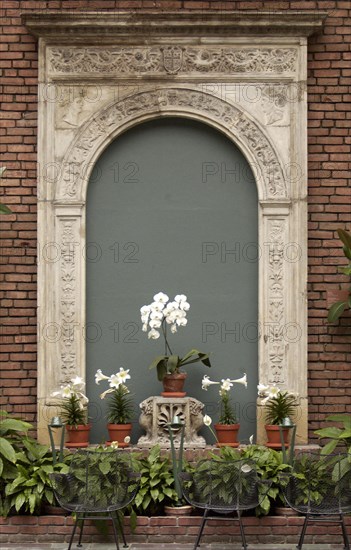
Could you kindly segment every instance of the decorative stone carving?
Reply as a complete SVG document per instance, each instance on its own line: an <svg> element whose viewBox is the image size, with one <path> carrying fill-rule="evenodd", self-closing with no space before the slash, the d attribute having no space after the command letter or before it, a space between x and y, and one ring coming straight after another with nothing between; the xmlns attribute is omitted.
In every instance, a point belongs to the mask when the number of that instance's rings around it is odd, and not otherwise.
<svg viewBox="0 0 351 550"><path fill-rule="evenodd" d="M214 47L165 46L141 47L77 47L65 46L60 48L52 47L49 54L50 71L54 74L114 74L122 75L147 74L175 74L187 72L211 75L217 74L264 73L293 73L296 69L297 52L295 48L286 48L258 47L254 48Z"/></svg>
<svg viewBox="0 0 351 550"><path fill-rule="evenodd" d="M285 343L284 339L285 331L285 311L284 298L285 292L284 267L284 255L285 245L284 238L286 220L269 220L269 251L268 276L269 281L268 290L268 339L270 343L269 360L269 382L283 385L286 383L285 376L284 362L285 354Z"/></svg>
<svg viewBox="0 0 351 550"><path fill-rule="evenodd" d="M252 168L257 178L264 182L266 197L287 197L287 191L282 169L274 149L267 138L257 124L250 119L245 112L219 98L206 93L191 89L162 88L157 90L139 93L115 103L98 113L91 122L87 123L71 148L67 153L63 162L64 170L63 177L64 183L58 188L59 196L66 198L78 198L81 192L81 200L85 200L83 190L79 190L78 183L87 176L87 168L92 165L91 160L92 155L108 135L113 135L119 127L134 119L160 112L186 112L212 120L229 130L236 138L242 141L255 158L255 163Z"/></svg>
<svg viewBox="0 0 351 550"><path fill-rule="evenodd" d="M77 316L76 293L77 292L76 259L75 245L78 245L76 231L77 220L71 220L63 218L60 221L60 274L59 297L59 325L61 329L60 348L60 358L61 362L60 373L60 383L63 384L69 381L77 372L76 334Z"/></svg>
<svg viewBox="0 0 351 550"><path fill-rule="evenodd" d="M181 398L167 398L156 396L152 396L140 403L141 413L139 420L140 426L146 431L146 435L139 438L137 445L141 447L150 447L158 443L162 447L170 447L170 442L167 424L171 422L174 416L178 416L185 425L184 440L184 447L193 448L200 448L205 447L206 443L204 438L197 433L203 425L203 418L202 411L205 405L194 398L189 397ZM179 446L180 440L180 433L174 432L174 438L175 446Z"/></svg>

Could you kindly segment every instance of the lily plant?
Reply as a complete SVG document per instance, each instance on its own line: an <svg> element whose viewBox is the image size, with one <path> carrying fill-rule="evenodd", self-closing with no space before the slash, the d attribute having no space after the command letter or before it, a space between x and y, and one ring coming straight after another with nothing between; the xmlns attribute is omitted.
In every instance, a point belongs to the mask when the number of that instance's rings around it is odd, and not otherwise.
<svg viewBox="0 0 351 550"><path fill-rule="evenodd" d="M125 424L129 423L133 415L134 409L133 400L128 388L126 385L126 381L130 379L129 369L125 370L122 366L118 372L109 376L104 375L100 369L98 369L95 375L95 381L98 386L101 381L108 381L110 387L99 396L103 400L107 395L112 394L108 403L108 410L107 419L110 424Z"/></svg>
<svg viewBox="0 0 351 550"><path fill-rule="evenodd" d="M201 352L197 349L192 349L182 357L173 353L168 340L167 329L173 334L177 333L178 328L187 326L187 316L190 306L185 295L179 294L171 301L165 293L160 292L153 296L153 301L150 305L145 305L140 309L142 325L142 330L148 333L148 339L157 340L162 334L164 341L165 351L163 355L158 355L148 367L151 369L156 367L158 378L161 382L167 374L180 373L183 366L201 361L205 366L211 367L209 355Z"/></svg>
<svg viewBox="0 0 351 550"><path fill-rule="evenodd" d="M261 399L261 405L265 406L266 418L266 422L271 425L281 425L284 419L294 416L298 403L298 395L287 390L282 390L274 384L271 387L260 383L257 387L258 389L258 395Z"/></svg>
<svg viewBox="0 0 351 550"><path fill-rule="evenodd" d="M228 425L235 424L237 420L236 417L235 412L232 406L229 392L235 383L244 385L247 389L247 377L246 372L241 378L237 379L222 379L221 382L211 381L207 375L204 375L202 382L202 389L206 391L212 385L220 385L219 391L220 401L220 417L218 422L219 424Z"/></svg>
<svg viewBox="0 0 351 550"><path fill-rule="evenodd" d="M87 406L89 401L87 397L83 392L85 385L85 383L81 377L77 376L70 380L70 382L60 387L60 390L56 391L51 394L52 396L61 398L61 415L64 423L70 426L87 425Z"/></svg>

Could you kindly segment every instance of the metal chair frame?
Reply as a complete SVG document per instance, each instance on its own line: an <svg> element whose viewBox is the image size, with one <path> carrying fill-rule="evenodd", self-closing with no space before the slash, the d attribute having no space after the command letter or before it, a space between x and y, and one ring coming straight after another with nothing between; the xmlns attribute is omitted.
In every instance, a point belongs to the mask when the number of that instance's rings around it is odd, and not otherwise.
<svg viewBox="0 0 351 550"><path fill-rule="evenodd" d="M124 544L124 548L128 547L125 536L121 519L118 511L128 506L134 499L138 488L140 473L134 472L128 460L128 456L124 451L111 449L81 449L76 452L72 458L68 474L50 474L53 490L56 498L61 507L71 513L76 513L76 518L69 542L68 550L71 548L78 524L80 531L77 547L82 547L82 540L84 524L87 519L112 521L114 539L117 550L119 550L118 531L120 531ZM99 502L98 498L99 492L104 496L104 501ZM101 481L101 488L96 492L96 483ZM111 501L108 501L108 491L111 491Z"/></svg>
<svg viewBox="0 0 351 550"><path fill-rule="evenodd" d="M287 505L305 517L298 543L296 549L301 550L309 523L316 523L321 522L341 525L344 545L344 550L350 550L350 545L343 514L351 512L351 456L345 454L321 455L317 453L299 453L294 462L293 467L283 491L284 497ZM319 480L316 470L320 465L322 469L323 479ZM304 501L301 502L301 494L304 494ZM300 478L303 473L305 481Z"/></svg>
<svg viewBox="0 0 351 550"><path fill-rule="evenodd" d="M261 480L258 476L254 461L246 459L227 461L213 459L209 460L205 459L197 464L196 469L192 474L185 472L180 473L183 495L186 501L193 506L205 510L194 546L194 550L200 546L200 541L207 521L213 519L217 521L238 521L243 548L246 550L247 545L242 518L242 512L254 508L260 504L268 491L271 484L270 480ZM199 478L204 484L203 495L196 485ZM231 513L236 513L236 517L220 517ZM264 489L259 493L259 485ZM229 488L222 499L223 492ZM220 515L210 515L214 513Z"/></svg>

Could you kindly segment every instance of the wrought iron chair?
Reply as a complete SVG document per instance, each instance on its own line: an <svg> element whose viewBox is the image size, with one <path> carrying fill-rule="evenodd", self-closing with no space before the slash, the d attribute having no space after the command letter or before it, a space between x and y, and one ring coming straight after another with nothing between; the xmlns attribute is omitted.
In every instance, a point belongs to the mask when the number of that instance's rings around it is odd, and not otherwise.
<svg viewBox="0 0 351 550"><path fill-rule="evenodd" d="M212 459L198 462L194 473L181 472L180 477L183 495L187 502L193 506L205 510L193 550L199 546L201 537L206 523L209 519L238 521L239 525L243 548L247 549L247 545L241 516L244 511L255 508L264 498L270 486L270 482L261 480L257 473L255 462L247 459L243 460L224 461ZM237 513L231 517L222 517L233 513ZM211 513L220 514L215 516Z"/></svg>
<svg viewBox="0 0 351 550"><path fill-rule="evenodd" d="M351 512L351 455L341 454L328 455L324 456L316 453L299 453L295 459L292 470L283 491L284 496L288 506L305 516L305 518L297 548L301 550L309 522L318 522L337 523L341 525L345 549L349 550L350 546L343 515Z"/></svg>
<svg viewBox="0 0 351 550"><path fill-rule="evenodd" d="M55 496L61 507L70 512L76 514L76 519L70 539L68 549L71 548L77 525L81 525L78 546L81 546L84 523L86 519L112 520L113 532L117 550L119 550L118 537L118 527L121 533L125 547L127 546L119 511L131 503L135 497L138 487L140 474L134 472L130 465L129 454L122 451L111 449L99 449L89 450L83 449L77 451L72 458L68 474L51 474L50 477Z"/></svg>

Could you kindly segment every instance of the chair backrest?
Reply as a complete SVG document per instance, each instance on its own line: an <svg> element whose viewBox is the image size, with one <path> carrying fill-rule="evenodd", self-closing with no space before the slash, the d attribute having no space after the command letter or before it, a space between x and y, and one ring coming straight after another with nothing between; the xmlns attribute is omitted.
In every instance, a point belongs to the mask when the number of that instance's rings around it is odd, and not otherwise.
<svg viewBox="0 0 351 550"><path fill-rule="evenodd" d="M289 505L295 509L302 513L325 514L337 514L351 511L351 455L341 453L328 455L322 455L319 453L299 453L296 457L289 481L284 490L284 495Z"/></svg>
<svg viewBox="0 0 351 550"><path fill-rule="evenodd" d="M96 511L108 510L113 508L118 509L121 504L128 501L128 496L137 483L133 476L128 457L129 453L112 449L99 449L89 450L83 449L77 451L72 457L67 475L56 475L53 479L53 485L60 502L65 507Z"/></svg>
<svg viewBox="0 0 351 550"><path fill-rule="evenodd" d="M241 460L225 461L212 459L208 460L204 459L198 463L195 470L188 481L186 477L183 480L183 492L188 501L194 505L200 507L206 507L215 510L243 510L253 508L258 505L260 500L259 491L259 481L255 464L252 460Z"/></svg>

